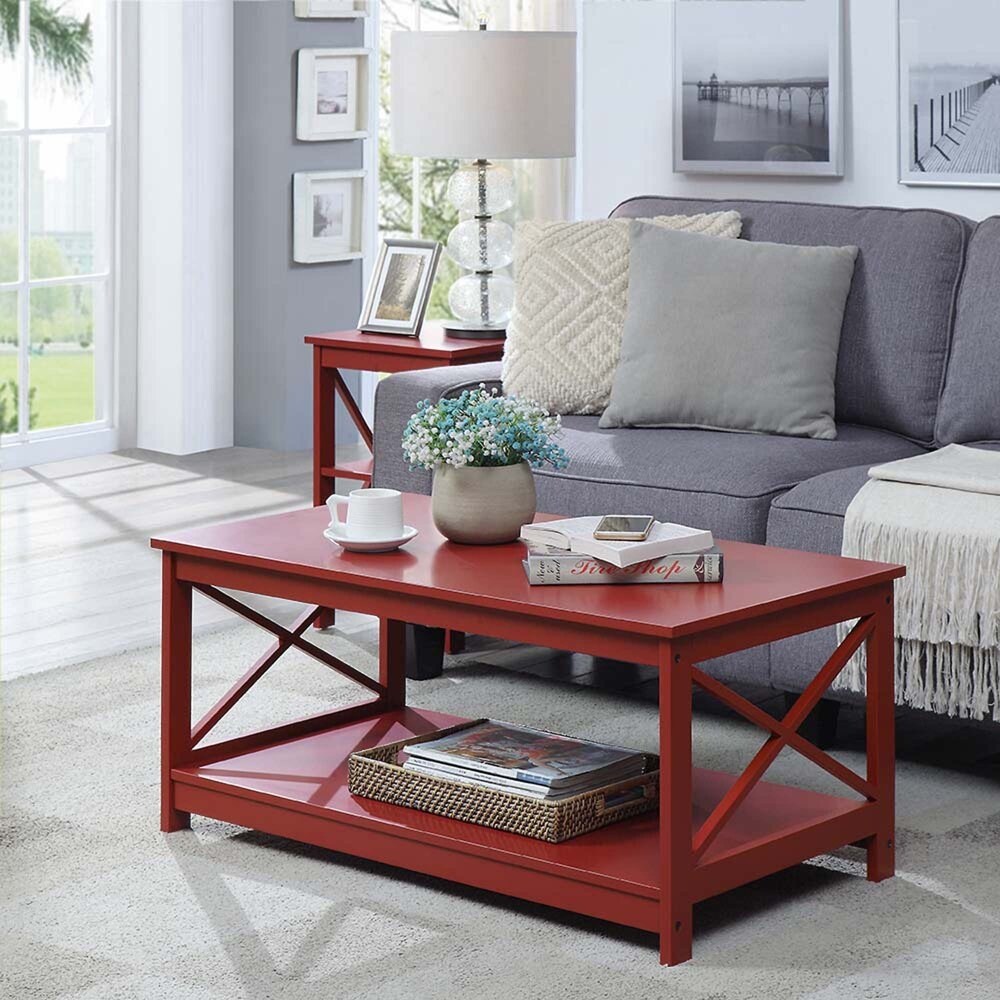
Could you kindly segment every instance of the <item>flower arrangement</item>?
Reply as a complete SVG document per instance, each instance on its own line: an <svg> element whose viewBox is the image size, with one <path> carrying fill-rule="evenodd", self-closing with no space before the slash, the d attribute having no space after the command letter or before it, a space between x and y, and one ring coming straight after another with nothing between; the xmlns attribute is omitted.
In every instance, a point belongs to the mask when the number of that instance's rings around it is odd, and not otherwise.
<svg viewBox="0 0 1000 1000"><path fill-rule="evenodd" d="M464 391L457 397L440 399L435 405L428 400L421 401L405 427L402 440L403 452L412 468L433 469L444 464L456 467L499 467L516 465L524 461L537 468L547 464L559 469L568 466L568 457L563 448L551 440L561 431L560 417L549 413L534 402L500 395L495 387L489 392L483 383L478 388Z"/></svg>

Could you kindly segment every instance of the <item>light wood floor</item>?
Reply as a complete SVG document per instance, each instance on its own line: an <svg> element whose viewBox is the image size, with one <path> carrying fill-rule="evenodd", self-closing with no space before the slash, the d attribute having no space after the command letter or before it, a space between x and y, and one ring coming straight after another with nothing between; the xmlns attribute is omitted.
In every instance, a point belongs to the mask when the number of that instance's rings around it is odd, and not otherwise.
<svg viewBox="0 0 1000 1000"><path fill-rule="evenodd" d="M253 449L233 448L180 458L137 450L4 472L0 492L0 569L2 573L0 673L6 679L156 642L159 636L160 579L158 554L148 547L150 536L189 526L301 508L311 503L311 453L279 453ZM217 627L234 619L227 610L196 594L194 614L196 628ZM285 623L295 617L296 605L259 598L247 602ZM349 631L369 619L340 613L337 627Z"/></svg>

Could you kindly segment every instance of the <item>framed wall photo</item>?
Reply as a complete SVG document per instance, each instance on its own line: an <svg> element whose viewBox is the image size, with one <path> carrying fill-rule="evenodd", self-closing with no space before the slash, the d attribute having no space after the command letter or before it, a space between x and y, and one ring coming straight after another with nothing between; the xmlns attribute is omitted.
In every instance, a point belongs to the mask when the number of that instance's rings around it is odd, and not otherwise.
<svg viewBox="0 0 1000 1000"><path fill-rule="evenodd" d="M674 170L683 173L712 173L836 176L843 175L842 0L677 0L675 7Z"/></svg>
<svg viewBox="0 0 1000 1000"><path fill-rule="evenodd" d="M328 171L324 172L302 172L293 174L293 260L302 263L312 263L347 260L361 258L363 250L364 171Z"/></svg>
<svg viewBox="0 0 1000 1000"><path fill-rule="evenodd" d="M294 13L297 18L350 18L363 17L367 15L367 7L366 0L294 0Z"/></svg>
<svg viewBox="0 0 1000 1000"><path fill-rule="evenodd" d="M945 5L938 0L898 0L900 182L907 185L1000 187L1000 2L996 0L953 0Z"/></svg>
<svg viewBox="0 0 1000 1000"><path fill-rule="evenodd" d="M369 284L358 328L367 332L391 333L418 337L429 298L441 248L438 242L400 239L385 239Z"/></svg>
<svg viewBox="0 0 1000 1000"><path fill-rule="evenodd" d="M368 52L364 49L301 49L298 53L296 137L301 140L314 141L361 138L367 136L368 106Z"/></svg>

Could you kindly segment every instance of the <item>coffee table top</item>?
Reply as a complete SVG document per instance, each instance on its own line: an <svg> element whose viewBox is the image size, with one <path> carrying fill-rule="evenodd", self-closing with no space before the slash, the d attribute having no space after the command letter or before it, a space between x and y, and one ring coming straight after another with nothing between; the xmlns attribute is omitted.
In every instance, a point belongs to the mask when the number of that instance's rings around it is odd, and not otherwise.
<svg viewBox="0 0 1000 1000"><path fill-rule="evenodd" d="M446 541L432 525L429 496L405 494L404 522L419 529L419 536L398 551L384 554L348 553L322 536L330 518L326 507L322 507L190 529L151 539L151 545L164 551L320 579L333 579L390 592L439 596L460 604L523 612L541 618L603 626L650 635L677 637L885 582L905 575L905 567L738 542L718 542L725 555L725 581L720 584L685 584L529 586L521 563L525 549L519 542L495 546L462 546ZM538 515L537 520L552 519L553 515Z"/></svg>

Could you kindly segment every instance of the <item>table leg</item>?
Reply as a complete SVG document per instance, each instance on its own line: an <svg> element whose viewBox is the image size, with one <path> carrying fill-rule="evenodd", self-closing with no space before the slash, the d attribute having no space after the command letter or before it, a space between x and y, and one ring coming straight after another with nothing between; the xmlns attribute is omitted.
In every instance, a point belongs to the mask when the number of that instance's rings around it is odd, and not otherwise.
<svg viewBox="0 0 1000 1000"><path fill-rule="evenodd" d="M397 620L381 619L379 638L379 682L386 690L386 710L405 707L406 701L405 675L407 635L407 624Z"/></svg>
<svg viewBox="0 0 1000 1000"><path fill-rule="evenodd" d="M885 595L871 635L866 642L867 673L866 692L866 707L867 777L877 790L879 811L878 832L867 843L867 876L870 881L880 881L893 876L895 871L894 797L895 770L894 625L893 584L885 586Z"/></svg>
<svg viewBox="0 0 1000 1000"><path fill-rule="evenodd" d="M335 448L335 426L336 388L335 369L322 367L321 348L315 346L313 358L314 370L313 402L314 406L313 449L313 506L321 506L335 490L335 479L322 473L323 468L332 468L336 465Z"/></svg>
<svg viewBox="0 0 1000 1000"><path fill-rule="evenodd" d="M314 378L313 394L314 414L313 443L313 506L319 506L325 503L327 498L335 492L335 477L324 475L323 470L333 468L335 464L336 436L335 420L336 402L336 388L335 369L323 368L321 348L315 345L313 354ZM334 609L323 609L313 625L318 629L332 627L336 621Z"/></svg>
<svg viewBox="0 0 1000 1000"><path fill-rule="evenodd" d="M692 687L691 664L686 655L676 652L671 641L661 641L659 648L659 667L660 826L661 891L660 904L660 964L674 965L687 961L692 956L692 888L693 866L692 839Z"/></svg>
<svg viewBox="0 0 1000 1000"><path fill-rule="evenodd" d="M175 555L164 553L162 569L161 736L161 831L171 832L190 827L190 814L175 808L171 769L186 762L191 750L191 656L192 634L192 585L177 580Z"/></svg>

